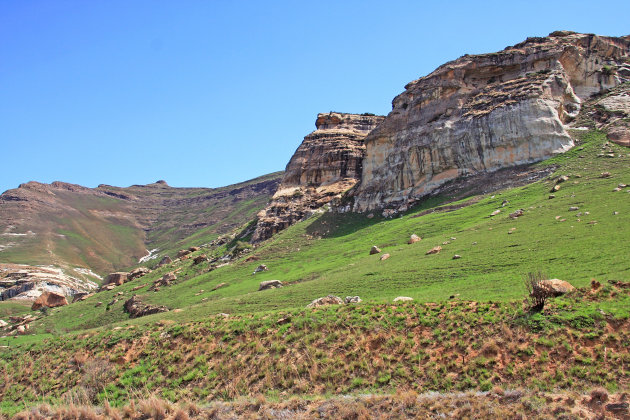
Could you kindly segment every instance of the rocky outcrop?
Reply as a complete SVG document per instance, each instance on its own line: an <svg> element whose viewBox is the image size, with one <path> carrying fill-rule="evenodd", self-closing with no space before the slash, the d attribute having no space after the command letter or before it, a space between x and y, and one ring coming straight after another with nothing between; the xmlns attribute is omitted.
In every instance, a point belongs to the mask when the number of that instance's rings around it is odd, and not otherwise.
<svg viewBox="0 0 630 420"><path fill-rule="evenodd" d="M315 131L305 137L288 164L280 185L268 206L258 214L258 224L251 241L256 242L264 240L307 216L354 186L360 178L365 148L363 141L367 134L372 131L385 117L368 114L347 114L331 112L326 114L318 114Z"/></svg>
<svg viewBox="0 0 630 420"><path fill-rule="evenodd" d="M68 305L66 297L60 294L52 292L44 292L36 299L31 308L31 310L38 310L44 307L52 308L62 306Z"/></svg>
<svg viewBox="0 0 630 420"><path fill-rule="evenodd" d="M93 291L98 288L96 283L68 275L61 269L53 267L40 267L17 264L4 264L0 263L0 301L10 299L35 301L42 293L49 292L54 293L64 296L72 296L81 292L88 292Z"/></svg>
<svg viewBox="0 0 630 420"><path fill-rule="evenodd" d="M456 178L539 161L572 147L574 143L564 127L577 116L584 100L629 80L630 36L616 38L579 34L563 31L544 38L532 38L497 53L464 56L440 67L430 74L408 84L405 91L393 100L393 109L383 122L365 138L366 151L360 184L353 190L351 202L340 207L340 211L351 210L362 212L377 208L384 209L385 216L401 211L447 182Z"/></svg>
<svg viewBox="0 0 630 420"><path fill-rule="evenodd" d="M131 318L136 318L148 315L170 311L167 307L163 306L159 306L146 304L141 301L137 296L133 296L133 297L126 301L123 307L125 312L129 313Z"/></svg>

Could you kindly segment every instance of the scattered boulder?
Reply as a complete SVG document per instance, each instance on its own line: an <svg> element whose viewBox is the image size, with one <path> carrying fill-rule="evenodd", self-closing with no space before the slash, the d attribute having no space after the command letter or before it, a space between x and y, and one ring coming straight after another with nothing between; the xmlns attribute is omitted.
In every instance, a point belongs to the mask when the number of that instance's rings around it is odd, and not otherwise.
<svg viewBox="0 0 630 420"><path fill-rule="evenodd" d="M624 126L617 126L609 129L608 134L608 138L615 143L623 146L630 147L630 127Z"/></svg>
<svg viewBox="0 0 630 420"><path fill-rule="evenodd" d="M157 313L167 312L169 309L164 306L158 306L146 304L141 301L137 296L133 296L128 300L124 303L124 311L130 314L130 318L136 318Z"/></svg>
<svg viewBox="0 0 630 420"><path fill-rule="evenodd" d="M146 282L145 284L139 285L132 288L131 291L136 291L141 289L147 286L148 285Z"/></svg>
<svg viewBox="0 0 630 420"><path fill-rule="evenodd" d="M313 300L310 304L305 307L310 308L314 308L327 305L340 305L344 303L344 302L340 297L333 295L329 295L324 297L323 297Z"/></svg>
<svg viewBox="0 0 630 420"><path fill-rule="evenodd" d="M291 321L291 317L288 315L279 319L278 318L277 324L279 325L283 325L289 323Z"/></svg>
<svg viewBox="0 0 630 420"><path fill-rule="evenodd" d="M193 246L193 247L188 248L188 251L193 252L199 251L200 249L200 247Z"/></svg>
<svg viewBox="0 0 630 420"><path fill-rule="evenodd" d="M426 252L426 255L437 254L440 252L441 252L442 248L441 246L435 246Z"/></svg>
<svg viewBox="0 0 630 420"><path fill-rule="evenodd" d="M176 255L176 258L180 258L180 259L185 256L193 252L188 249L183 249L185 250L179 250Z"/></svg>
<svg viewBox="0 0 630 420"><path fill-rule="evenodd" d="M170 272L165 274L159 279L154 282L152 288L155 290L159 290L159 287L165 286L169 286L171 283L177 279L176 275L172 272Z"/></svg>
<svg viewBox="0 0 630 420"><path fill-rule="evenodd" d="M409 241L408 239L408 244L412 244L420 241L421 239L422 238L415 234L412 234L410 237Z"/></svg>
<svg viewBox="0 0 630 420"><path fill-rule="evenodd" d="M213 291L214 291L219 289L223 287L226 287L228 284L224 282L223 282L221 283L220 283L215 286L210 290Z"/></svg>
<svg viewBox="0 0 630 420"><path fill-rule="evenodd" d="M130 272L128 275L128 281L135 280L133 279L139 278L151 272L150 268L144 267L138 267Z"/></svg>
<svg viewBox="0 0 630 420"><path fill-rule="evenodd" d="M493 216L495 216L501 213L501 210L498 209L494 211L490 214L491 218Z"/></svg>
<svg viewBox="0 0 630 420"><path fill-rule="evenodd" d="M613 413L621 418L627 418L625 417L621 417L622 416L626 416L630 413L629 408L630 406L628 402L619 402L617 403L610 403L605 406L606 410L611 412L612 413ZM630 145L630 141L628 145L629 147Z"/></svg>
<svg viewBox="0 0 630 420"><path fill-rule="evenodd" d="M400 296L395 298L394 298L393 302L402 302L413 301L413 298L404 296Z"/></svg>
<svg viewBox="0 0 630 420"><path fill-rule="evenodd" d="M594 279L592 279L591 282L591 288L593 291L597 290L601 287L601 283L598 281Z"/></svg>
<svg viewBox="0 0 630 420"><path fill-rule="evenodd" d="M548 199L553 199L557 197L553 194L550 194L548 197Z"/></svg>
<svg viewBox="0 0 630 420"><path fill-rule="evenodd" d="M3 328L9 325L6 321L0 319L0 328Z"/></svg>
<svg viewBox="0 0 630 420"><path fill-rule="evenodd" d="M381 252L381 249L376 246L372 246L369 253L371 255L377 254Z"/></svg>
<svg viewBox="0 0 630 420"><path fill-rule="evenodd" d="M524 213L523 209L519 209L514 212L509 214L509 217L513 219L515 219L524 215Z"/></svg>
<svg viewBox="0 0 630 420"><path fill-rule="evenodd" d="M550 279L548 280L541 280L538 284L542 287L549 290L555 296L559 296L572 291L576 288L566 281L561 280L557 279Z"/></svg>
<svg viewBox="0 0 630 420"><path fill-rule="evenodd" d="M389 258L390 258L390 254L388 253L383 254L380 258L380 261L383 261Z"/></svg>
<svg viewBox="0 0 630 420"><path fill-rule="evenodd" d="M345 301L346 304L354 303L358 303L362 302L362 299L358 296L347 296L344 301Z"/></svg>
<svg viewBox="0 0 630 420"><path fill-rule="evenodd" d="M44 307L48 307L51 308L68 305L68 302L65 296L54 292L44 292L36 299L31 308L33 310L38 310Z"/></svg>
<svg viewBox="0 0 630 420"><path fill-rule="evenodd" d="M102 286L99 290L100 291L106 291L113 290L116 286L116 284L112 283L110 284L106 284Z"/></svg>
<svg viewBox="0 0 630 420"><path fill-rule="evenodd" d="M125 272L116 272L114 273L110 273L106 278L104 283L105 285L110 284L114 284L115 286L119 286L123 284L127 281L128 281L128 277L129 273Z"/></svg>
<svg viewBox="0 0 630 420"><path fill-rule="evenodd" d="M193 264L196 265L200 264L201 263L209 261L206 254L201 254L193 259Z"/></svg>
<svg viewBox="0 0 630 420"><path fill-rule="evenodd" d="M461 257L461 255L455 254L452 258L453 260L460 259Z"/></svg>
<svg viewBox="0 0 630 420"><path fill-rule="evenodd" d="M561 176L556 180L556 184L559 184L565 182L569 180L569 177L567 176Z"/></svg>
<svg viewBox="0 0 630 420"><path fill-rule="evenodd" d="M94 307L98 307L102 305L104 303L100 301L98 302L94 305Z"/></svg>
<svg viewBox="0 0 630 420"><path fill-rule="evenodd" d="M72 303L73 303L86 300L88 298L94 294L92 293L84 292L80 292L73 295Z"/></svg>
<svg viewBox="0 0 630 420"><path fill-rule="evenodd" d="M260 283L259 287L259 291L270 289L279 288L283 287L283 285L281 281L277 280L270 280L268 281L264 281Z"/></svg>
<svg viewBox="0 0 630 420"><path fill-rule="evenodd" d="M611 177L611 173L609 172L603 172L600 174L600 178L607 178Z"/></svg>
<svg viewBox="0 0 630 420"><path fill-rule="evenodd" d="M570 208L569 206L569 211L575 211L579 210L579 207L575 206L571 206Z"/></svg>
<svg viewBox="0 0 630 420"><path fill-rule="evenodd" d="M28 329L29 328L28 324L24 325L20 325L14 330L16 331L18 335L24 335Z"/></svg>
<svg viewBox="0 0 630 420"><path fill-rule="evenodd" d="M160 261L157 266L158 268L168 264L170 264L172 263L172 259L167 255L160 260Z"/></svg>
<svg viewBox="0 0 630 420"><path fill-rule="evenodd" d="M266 271L268 270L268 267L266 265L262 264L261 264L254 270L253 274L255 274L259 272Z"/></svg>

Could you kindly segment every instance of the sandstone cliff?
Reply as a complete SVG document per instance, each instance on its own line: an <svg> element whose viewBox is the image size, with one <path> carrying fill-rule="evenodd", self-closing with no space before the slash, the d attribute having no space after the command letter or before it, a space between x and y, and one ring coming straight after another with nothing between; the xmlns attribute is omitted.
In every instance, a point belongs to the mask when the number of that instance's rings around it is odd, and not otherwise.
<svg viewBox="0 0 630 420"><path fill-rule="evenodd" d="M448 181L460 177L542 160L572 147L574 143L564 127L579 113L583 100L630 80L630 36L615 38L561 31L544 38L529 38L524 42L495 53L462 57L440 67L430 74L408 84L405 91L393 100L393 109L383 122L365 140L366 149L361 181L352 192L352 202L340 210L366 211L377 208L384 209L384 215L406 210L410 205Z"/></svg>
<svg viewBox="0 0 630 420"><path fill-rule="evenodd" d="M384 117L367 114L347 114L331 112L326 114L318 114L315 131L305 137L287 165L280 187L274 195L270 204L258 214L258 224L251 241L257 242L268 238L275 233L302 219L311 212L321 207L354 186L360 178L365 147L363 141L366 135L380 123Z"/></svg>

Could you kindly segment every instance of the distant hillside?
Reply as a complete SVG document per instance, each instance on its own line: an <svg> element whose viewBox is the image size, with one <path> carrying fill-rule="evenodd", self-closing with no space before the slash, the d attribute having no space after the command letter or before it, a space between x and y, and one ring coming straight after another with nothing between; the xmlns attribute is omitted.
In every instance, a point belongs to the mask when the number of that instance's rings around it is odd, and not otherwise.
<svg viewBox="0 0 630 420"><path fill-rule="evenodd" d="M55 265L66 268L83 267L101 274L135 265L153 249L153 255L163 255L174 251L184 242L188 244L200 244L211 240L248 222L263 208L277 188L282 173L278 172L222 188L172 188L162 181L147 185L136 185L125 188L102 185L95 189L59 182L44 184L32 181L0 194L0 262L39 265Z"/></svg>

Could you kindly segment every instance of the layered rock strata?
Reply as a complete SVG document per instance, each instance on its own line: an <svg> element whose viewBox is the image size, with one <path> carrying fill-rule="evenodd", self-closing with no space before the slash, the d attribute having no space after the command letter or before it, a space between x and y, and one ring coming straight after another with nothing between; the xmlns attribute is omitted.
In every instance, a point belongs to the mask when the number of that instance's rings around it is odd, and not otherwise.
<svg viewBox="0 0 630 420"><path fill-rule="evenodd" d="M258 224L251 241L256 242L269 238L275 233L306 217L315 210L320 208L355 185L360 178L365 148L364 139L385 117L368 114L347 114L331 112L324 114L318 114L315 131L306 136L292 157L288 164L280 185L268 206L258 214Z"/></svg>
<svg viewBox="0 0 630 420"><path fill-rule="evenodd" d="M629 80L630 36L615 38L561 31L544 38L532 38L497 53L465 56L441 66L430 74L408 84L405 91L393 100L393 109L383 122L365 139L366 149L360 184L352 192L352 201L340 210L368 211L374 209L384 209L384 215L406 210L409 206L441 185L456 178L539 161L572 147L574 143L564 127L577 116L584 100Z"/></svg>

